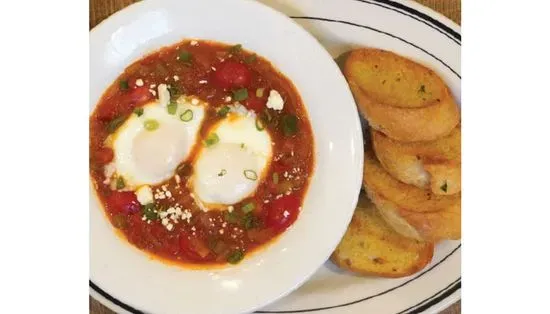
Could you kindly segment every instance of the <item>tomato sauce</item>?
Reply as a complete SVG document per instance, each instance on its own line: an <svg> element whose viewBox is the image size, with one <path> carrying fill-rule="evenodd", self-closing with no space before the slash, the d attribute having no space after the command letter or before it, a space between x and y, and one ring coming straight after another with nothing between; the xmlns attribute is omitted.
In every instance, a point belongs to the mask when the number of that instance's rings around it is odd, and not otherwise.
<svg viewBox="0 0 550 314"><path fill-rule="evenodd" d="M156 256L183 264L213 264L238 263L247 254L272 240L293 224L298 217L314 166L314 147L312 131L304 105L293 84L264 58L242 49L240 45L232 46L210 41L183 41L175 45L161 49L130 65L107 90L90 117L90 173L98 196L113 226L118 229L131 244ZM172 178L160 184L151 186L155 195L154 203L145 205L139 203L134 192L119 190L105 183L104 167L113 160L114 152L103 144L111 133L142 106L156 98L153 92L158 84L168 84L172 96L192 95L208 103L206 115L199 132L198 142L187 161L180 164ZM227 106L229 97L234 97L244 90L248 94L240 103L255 112L270 135L273 143L273 156L266 176L259 184L254 194L241 202L232 205L232 210L215 210L203 211L196 202L187 184L194 170L188 161L194 158L210 127L220 119L219 112ZM278 91L284 100L284 107L281 111L265 107L271 89ZM170 209L175 207L185 211L186 216L168 230L162 221L170 218ZM159 195L170 195L170 197L156 197Z"/></svg>

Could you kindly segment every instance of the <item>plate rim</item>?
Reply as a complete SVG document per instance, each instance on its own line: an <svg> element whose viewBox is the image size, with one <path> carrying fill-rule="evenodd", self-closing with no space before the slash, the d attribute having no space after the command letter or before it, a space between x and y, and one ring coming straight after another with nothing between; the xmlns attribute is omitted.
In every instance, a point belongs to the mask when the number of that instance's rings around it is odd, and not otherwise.
<svg viewBox="0 0 550 314"><path fill-rule="evenodd" d="M366 3L382 7L409 17L414 19L436 30L452 40L460 47L461 45L461 27L449 18L438 12L432 9L412 0L401 0L397 1L387 0L348 0L350 1ZM430 313L436 313L448 307L457 301L461 299L461 276L453 282L433 295L414 305L395 314ZM110 295L99 287L89 280L89 286L90 296L97 300L102 304L113 310L117 310L121 309L130 313L145 313L121 301ZM315 312L325 310L321 309L303 310L277 311L265 311L259 310L254 313L294 313ZM90 34L96 30L103 23L124 10L122 9L112 14L108 17L97 24L90 30ZM432 268L441 263L455 252L461 249L462 243L460 243L451 252ZM135 2L125 7L127 8L135 5L139 5L139 2ZM294 20L301 18L297 16L289 16ZM461 75L450 69L455 74L461 79ZM394 290L409 282L409 281L394 288ZM437 56L431 56L443 63ZM358 303L365 300L361 299ZM415 47L422 50L421 47Z"/></svg>

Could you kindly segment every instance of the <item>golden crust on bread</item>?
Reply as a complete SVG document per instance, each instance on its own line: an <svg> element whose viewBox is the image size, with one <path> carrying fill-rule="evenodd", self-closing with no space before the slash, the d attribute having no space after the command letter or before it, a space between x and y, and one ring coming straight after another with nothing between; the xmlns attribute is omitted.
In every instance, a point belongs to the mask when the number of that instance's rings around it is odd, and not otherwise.
<svg viewBox="0 0 550 314"><path fill-rule="evenodd" d="M392 177L380 164L371 149L365 152L364 173L364 177L363 181L366 188L373 192L378 194L385 199L389 200L400 208L406 210L416 212L434 212L446 209L460 202L461 195L459 193L451 195L434 195L431 191L422 189L415 186L406 184Z"/></svg>
<svg viewBox="0 0 550 314"><path fill-rule="evenodd" d="M422 269L431 261L433 254L433 244L426 242L409 239L397 233L382 219L372 203L367 198L364 194L360 194L358 205L347 231L340 243L332 255L331 260L340 267L364 275L375 275L385 277L401 277L410 275Z"/></svg>
<svg viewBox="0 0 550 314"><path fill-rule="evenodd" d="M424 189L430 189L434 195L447 195L459 193L461 189L461 131L459 125L447 136L433 141L423 142L400 142L392 139L380 132L375 130L371 130L372 143L376 156L385 170L401 182L415 186Z"/></svg>
<svg viewBox="0 0 550 314"><path fill-rule="evenodd" d="M352 51L347 58L344 65L344 72L361 112L369 122L372 127L382 132L391 138L402 141L430 141L449 134L454 127L459 123L459 110L447 86L435 72L419 64L391 52L375 49L365 48Z"/></svg>
<svg viewBox="0 0 550 314"><path fill-rule="evenodd" d="M367 193L383 218L395 231L404 236L409 238L431 242L437 242L443 240L457 240L461 238L461 203L456 204L444 210L433 212L426 212L422 213L404 210L398 207L397 205L375 193L368 191Z"/></svg>

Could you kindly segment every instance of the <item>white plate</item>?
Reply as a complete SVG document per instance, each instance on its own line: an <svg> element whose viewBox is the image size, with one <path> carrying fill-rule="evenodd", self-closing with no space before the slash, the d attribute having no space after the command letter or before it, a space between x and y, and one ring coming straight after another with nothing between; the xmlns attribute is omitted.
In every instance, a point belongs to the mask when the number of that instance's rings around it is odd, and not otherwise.
<svg viewBox="0 0 550 314"><path fill-rule="evenodd" d="M264 0L263 2L289 15L317 38L334 57L354 47L365 46L377 47L391 50L419 61L438 72L449 85L456 99L460 104L460 51L461 43L460 28L450 20L412 1L352 0L326 0L274 1ZM341 271L327 261L308 282L286 297L262 309L261 313L374 313L378 314L391 313L437 313L458 300L460 296L461 280L461 246L459 241L447 241L437 246L432 263L419 273L409 277L400 279L365 278ZM91 287L91 295L120 313L127 311L135 312L111 296L99 293Z"/></svg>
<svg viewBox="0 0 550 314"><path fill-rule="evenodd" d="M310 34L286 16L254 1L174 0L156 0L139 2L114 15L96 27L90 34L90 112L94 108L102 93L131 62L158 48L178 42L185 38L210 39L234 44L239 43L269 60L295 84L308 111L315 143L315 166L301 212L296 222L273 243L246 258L237 265L215 270L192 270L165 264L153 259L116 236L112 227L105 217L95 197L90 197L90 283L97 291L101 290L132 308L151 313L241 313L258 309L291 292L309 278L326 260L346 230L356 204L361 185L363 158L363 141L360 122L351 93L343 76L329 54Z"/></svg>

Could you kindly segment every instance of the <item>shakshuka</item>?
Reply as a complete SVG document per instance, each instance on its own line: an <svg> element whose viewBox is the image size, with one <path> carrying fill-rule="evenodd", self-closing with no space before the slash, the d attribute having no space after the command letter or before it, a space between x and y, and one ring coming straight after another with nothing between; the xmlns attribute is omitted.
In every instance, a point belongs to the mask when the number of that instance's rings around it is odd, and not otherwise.
<svg viewBox="0 0 550 314"><path fill-rule="evenodd" d="M237 264L249 253L278 236L294 223L298 217L314 166L314 145L312 131L304 105L293 84L264 58L245 50L239 45L232 46L210 41L186 40L175 45L163 48L130 65L106 91L90 117L90 173L97 194L111 223L133 245L160 258L184 264Z"/></svg>

